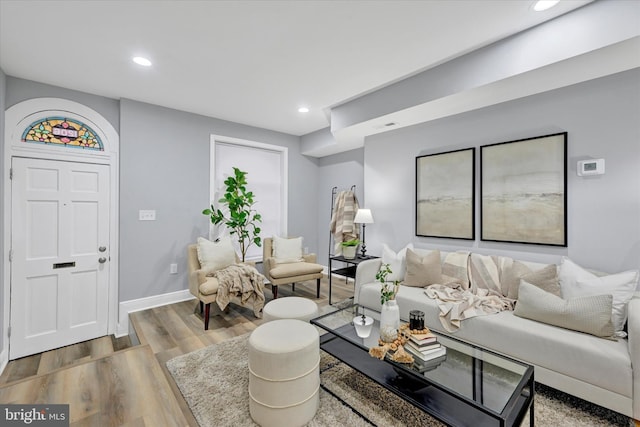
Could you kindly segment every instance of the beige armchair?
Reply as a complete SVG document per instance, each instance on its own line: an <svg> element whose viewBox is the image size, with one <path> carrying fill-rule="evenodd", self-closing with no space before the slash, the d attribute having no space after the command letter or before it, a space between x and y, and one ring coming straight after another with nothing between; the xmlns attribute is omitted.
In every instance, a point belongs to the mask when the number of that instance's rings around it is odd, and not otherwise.
<svg viewBox="0 0 640 427"><path fill-rule="evenodd" d="M263 238L263 273L272 286L273 299L277 299L278 285L288 284L292 284L292 290L295 291L295 283L316 279L317 283L317 298L320 298L320 282L323 275L323 266L316 263L316 254L307 254L303 255L303 261L281 263L277 263L273 255L273 238Z"/></svg>
<svg viewBox="0 0 640 427"><path fill-rule="evenodd" d="M215 277L207 276L205 271L201 269L200 263L198 258L197 247L196 243L188 246L188 257L187 255L188 270L189 290L200 301L200 312L202 315L204 307L204 329L208 331L211 303L216 301L218 286L218 281ZM238 305L243 306L242 301L237 296L232 296L231 301ZM213 310L219 314L220 310L216 303ZM240 261L236 253L236 262L239 263ZM253 265L256 263L248 263Z"/></svg>

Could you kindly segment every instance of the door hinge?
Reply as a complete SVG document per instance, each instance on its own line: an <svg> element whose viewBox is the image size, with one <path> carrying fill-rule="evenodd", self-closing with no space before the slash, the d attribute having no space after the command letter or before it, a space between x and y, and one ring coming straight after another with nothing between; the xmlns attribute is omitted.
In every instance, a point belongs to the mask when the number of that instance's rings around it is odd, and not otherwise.
<svg viewBox="0 0 640 427"><path fill-rule="evenodd" d="M12 180L13 178L13 170L14 169L10 168L9 173L9 179Z"/></svg>
<svg viewBox="0 0 640 427"><path fill-rule="evenodd" d="M13 250L10 250L9 253L9 262L12 262L13 254Z"/></svg>
<svg viewBox="0 0 640 427"><path fill-rule="evenodd" d="M9 326L7 332L8 330L8 337L11 337L11 330L12 330L11 326Z"/></svg>

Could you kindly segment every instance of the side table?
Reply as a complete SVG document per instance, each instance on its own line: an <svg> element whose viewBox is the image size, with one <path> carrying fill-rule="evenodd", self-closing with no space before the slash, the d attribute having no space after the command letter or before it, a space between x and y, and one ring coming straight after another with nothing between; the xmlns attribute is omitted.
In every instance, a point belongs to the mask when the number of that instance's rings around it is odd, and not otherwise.
<svg viewBox="0 0 640 427"><path fill-rule="evenodd" d="M355 279L356 274L357 266L360 262L367 260L379 258L380 257L367 255L363 257L361 256L357 256L352 259L348 259L341 255L337 256L329 256L329 304L332 305L332 275L335 274L343 276L347 279L350 278ZM343 263L348 265L345 267L334 269L332 267L332 262L338 262Z"/></svg>

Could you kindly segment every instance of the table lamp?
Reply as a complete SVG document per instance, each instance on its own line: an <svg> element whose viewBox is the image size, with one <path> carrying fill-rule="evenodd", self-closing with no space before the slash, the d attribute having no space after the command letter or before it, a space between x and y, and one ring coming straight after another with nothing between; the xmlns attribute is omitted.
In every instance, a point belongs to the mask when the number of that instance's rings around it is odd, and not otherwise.
<svg viewBox="0 0 640 427"><path fill-rule="evenodd" d="M362 224L362 237L361 254L361 258L365 258L366 254L365 234L365 230L366 224L374 223L373 217L370 209L358 209L354 219L354 223Z"/></svg>

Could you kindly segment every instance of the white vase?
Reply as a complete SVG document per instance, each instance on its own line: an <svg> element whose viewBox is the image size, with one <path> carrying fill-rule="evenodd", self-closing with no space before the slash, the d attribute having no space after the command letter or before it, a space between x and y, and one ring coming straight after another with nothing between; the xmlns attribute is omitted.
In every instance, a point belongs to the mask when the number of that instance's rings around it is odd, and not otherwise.
<svg viewBox="0 0 640 427"><path fill-rule="evenodd" d="M380 338L385 342L392 342L397 339L397 332L400 326L399 308L395 300L389 300L382 305L380 323Z"/></svg>

